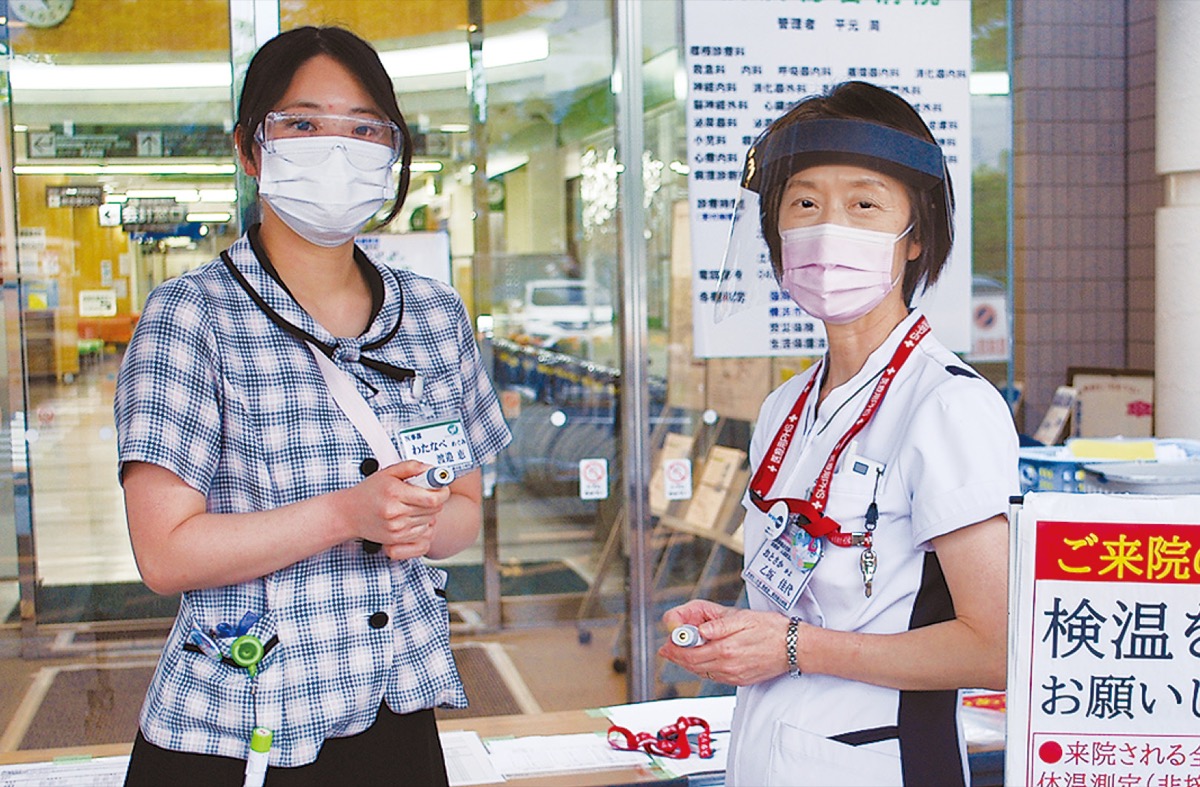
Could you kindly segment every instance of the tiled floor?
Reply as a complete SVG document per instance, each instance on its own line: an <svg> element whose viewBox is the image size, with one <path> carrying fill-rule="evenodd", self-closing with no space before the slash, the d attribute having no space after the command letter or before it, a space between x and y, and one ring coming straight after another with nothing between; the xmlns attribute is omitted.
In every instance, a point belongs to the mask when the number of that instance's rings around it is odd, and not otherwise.
<svg viewBox="0 0 1200 787"><path fill-rule="evenodd" d="M516 680L523 683L536 707L545 712L602 707L627 702L625 677L613 669L612 648L616 630L613 626L596 629L589 645L580 644L574 626L557 626L515 629L489 635L456 633L451 637L456 645L482 644L499 649L516 674ZM16 718L27 693L41 681L44 671L52 668L111 663L139 664L153 659L157 652L156 642L144 641L132 648L113 647L86 655L69 654L58 657L26 659L20 657L19 639L14 628L9 627L0 631L0 741Z"/></svg>

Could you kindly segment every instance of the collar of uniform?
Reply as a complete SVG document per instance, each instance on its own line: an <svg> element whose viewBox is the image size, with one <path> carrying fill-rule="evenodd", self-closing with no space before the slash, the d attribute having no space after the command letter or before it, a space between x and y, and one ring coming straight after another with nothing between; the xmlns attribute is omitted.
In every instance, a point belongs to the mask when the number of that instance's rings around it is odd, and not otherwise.
<svg viewBox="0 0 1200 787"><path fill-rule="evenodd" d="M852 401L865 391L872 390L872 384L880 375L895 353L898 346L922 315L919 309L912 309L905 318L891 332L880 346L870 354L860 370L850 380L834 389L820 406L819 411L811 410L816 426L822 430ZM856 417L860 412L856 408L851 417ZM815 408L815 395L811 406Z"/></svg>
<svg viewBox="0 0 1200 787"><path fill-rule="evenodd" d="M346 346L361 350L369 350L384 344L396 333L403 310L403 297L399 281L392 271L382 269L355 245L355 260L363 274L371 291L372 309L370 321L365 331L357 337L335 337L304 310L287 288L268 256L259 238L259 224L249 228L245 236L230 247L229 257L237 269L267 305L285 320L328 346Z"/></svg>

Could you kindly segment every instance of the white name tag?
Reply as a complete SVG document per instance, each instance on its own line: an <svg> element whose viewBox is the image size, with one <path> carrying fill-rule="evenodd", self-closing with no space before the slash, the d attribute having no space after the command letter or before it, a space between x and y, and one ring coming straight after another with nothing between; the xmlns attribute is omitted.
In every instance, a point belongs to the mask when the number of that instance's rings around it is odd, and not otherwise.
<svg viewBox="0 0 1200 787"><path fill-rule="evenodd" d="M471 467L474 463L469 443L461 419L456 418L422 425L403 430L399 434L399 448L402 459L420 461L430 465L457 467Z"/></svg>
<svg viewBox="0 0 1200 787"><path fill-rule="evenodd" d="M743 579L768 598L785 613L791 610L811 577L822 556L822 540L814 538L798 524L785 523L777 536L768 538L742 573ZM772 521L779 521L773 509Z"/></svg>

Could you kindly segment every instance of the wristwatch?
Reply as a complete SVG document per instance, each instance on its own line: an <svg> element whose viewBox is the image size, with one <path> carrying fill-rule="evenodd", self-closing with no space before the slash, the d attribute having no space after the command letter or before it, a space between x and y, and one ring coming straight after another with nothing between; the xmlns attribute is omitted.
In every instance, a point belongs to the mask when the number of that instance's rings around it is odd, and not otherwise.
<svg viewBox="0 0 1200 787"><path fill-rule="evenodd" d="M797 617L790 617L785 638L788 669L789 676L794 677L800 677L802 673L797 663L797 644L798 626L801 620Z"/></svg>

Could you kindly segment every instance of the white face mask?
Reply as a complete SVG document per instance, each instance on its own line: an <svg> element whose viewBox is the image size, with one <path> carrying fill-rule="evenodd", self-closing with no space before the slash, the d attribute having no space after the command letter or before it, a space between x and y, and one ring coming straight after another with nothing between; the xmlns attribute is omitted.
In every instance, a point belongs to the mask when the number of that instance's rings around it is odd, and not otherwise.
<svg viewBox="0 0 1200 787"><path fill-rule="evenodd" d="M259 194L286 225L313 244L325 247L336 247L350 241L366 223L394 194L391 163L394 158L392 150L385 145L339 136L279 139L272 142L272 150L260 146L262 160L258 185ZM316 164L302 163L312 160L321 162Z"/></svg>
<svg viewBox="0 0 1200 787"><path fill-rule="evenodd" d="M808 313L827 323L844 324L864 316L881 303L899 282L903 275L892 278L895 244L911 230L911 226L899 235L827 223L781 231L782 285L792 299Z"/></svg>

